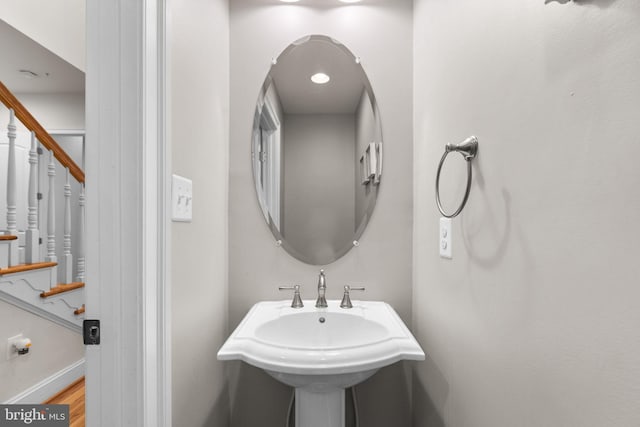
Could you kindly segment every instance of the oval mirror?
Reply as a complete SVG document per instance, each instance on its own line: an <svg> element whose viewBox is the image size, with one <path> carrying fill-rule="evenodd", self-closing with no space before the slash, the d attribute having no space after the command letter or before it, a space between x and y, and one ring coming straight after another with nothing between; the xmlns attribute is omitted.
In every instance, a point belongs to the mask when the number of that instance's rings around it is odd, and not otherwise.
<svg viewBox="0 0 640 427"><path fill-rule="evenodd" d="M306 263L317 265L325 265L339 259L355 245L363 232L374 208L382 172L382 138L380 118L372 89L358 58L340 43L326 36L311 35L290 44L273 63L260 92L255 111L251 144L254 182L257 196L263 215L275 238L289 254Z"/></svg>

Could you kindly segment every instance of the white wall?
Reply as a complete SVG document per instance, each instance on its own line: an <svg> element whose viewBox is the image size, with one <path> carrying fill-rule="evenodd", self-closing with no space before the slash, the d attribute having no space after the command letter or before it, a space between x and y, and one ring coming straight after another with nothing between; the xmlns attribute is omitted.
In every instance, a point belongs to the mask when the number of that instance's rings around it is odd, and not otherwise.
<svg viewBox="0 0 640 427"><path fill-rule="evenodd" d="M499 0L488 2L415 0L414 21L415 153L414 207L414 332L428 354L427 362L415 364L413 426L628 426L640 424L639 263L640 159L640 3L634 0L528 1ZM480 146L474 165L475 176L467 209L453 222L453 261L438 258L438 215L434 199L435 171L445 143L459 141L472 134L479 136ZM460 193L464 177L459 156L454 156L443 188L451 207Z"/></svg>
<svg viewBox="0 0 640 427"><path fill-rule="evenodd" d="M292 42L307 34L327 34L344 43L352 52L360 57L379 103L385 146L385 172L376 208L358 247L326 268L329 299L341 298L343 284L360 282L368 287L364 299L388 301L406 321L410 322L411 302L412 199L412 20L412 0L367 4L327 6L324 0L295 5L257 0L235 0L230 2L231 24L231 103L229 216L229 320L231 328L235 327L251 306L258 301L290 298L277 291L277 285L301 283L303 298L315 299L318 268L298 261L276 246L273 237L260 212L252 180L250 145L255 103L271 62ZM232 398L232 426L282 425L285 417L291 391L259 371L244 365L234 366ZM408 389L401 367L395 366L379 373L358 389L362 417L361 424L369 427L408 426Z"/></svg>
<svg viewBox="0 0 640 427"><path fill-rule="evenodd" d="M5 302L0 300L0 385L0 403L8 400L84 357L84 348L81 336L77 333L51 322ZM32 347L29 353L6 361L7 339L21 333L32 340Z"/></svg>
<svg viewBox="0 0 640 427"><path fill-rule="evenodd" d="M85 23L86 0L59 0L52 2L45 0L23 0L18 2L10 0L0 0L1 19L79 69L85 71L86 56Z"/></svg>
<svg viewBox="0 0 640 427"><path fill-rule="evenodd" d="M83 93L48 93L38 94L22 93L15 95L19 100L39 123L48 131L53 130L83 130L85 127L85 98ZM6 127L8 123L9 117L8 109L2 104L0 104L0 131L6 136ZM20 124L18 124L18 130L27 130Z"/></svg>
<svg viewBox="0 0 640 427"><path fill-rule="evenodd" d="M227 190L228 186L229 54L228 5L226 0L175 0L170 2L170 91L172 172L193 180L193 221L189 223L173 223L171 230L172 247L170 254L172 274L172 366L173 426L228 426L229 401L223 363L216 361L216 353L226 337L227 327Z"/></svg>

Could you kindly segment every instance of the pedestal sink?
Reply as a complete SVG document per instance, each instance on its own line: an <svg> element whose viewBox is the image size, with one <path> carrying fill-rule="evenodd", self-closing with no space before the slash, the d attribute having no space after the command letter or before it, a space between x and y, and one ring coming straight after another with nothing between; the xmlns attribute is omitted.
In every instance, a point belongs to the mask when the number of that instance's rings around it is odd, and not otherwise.
<svg viewBox="0 0 640 427"><path fill-rule="evenodd" d="M424 360L425 355L420 346L392 307L383 302L363 301L354 301L352 309L339 308L340 301L328 301L328 308L314 308L314 301L304 301L304 308L291 308L289 301L268 301L255 304L218 352L218 360L240 360L263 369L276 379L295 388L296 427L344 427L344 395L345 389L365 380L381 368L401 360Z"/></svg>

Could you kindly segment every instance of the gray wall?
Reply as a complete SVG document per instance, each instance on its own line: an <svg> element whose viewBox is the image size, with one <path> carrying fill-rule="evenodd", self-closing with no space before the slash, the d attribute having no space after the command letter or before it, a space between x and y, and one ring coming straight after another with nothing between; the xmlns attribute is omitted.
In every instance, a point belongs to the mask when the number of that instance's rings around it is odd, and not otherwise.
<svg viewBox="0 0 640 427"><path fill-rule="evenodd" d="M283 155L285 168L283 168L284 180L283 192L284 204L284 217L283 236L287 243L299 252L307 254L317 254L320 259L327 259L350 244L354 232L355 214L354 189L352 185L355 168L354 150L355 132L354 115L342 114L286 114L283 125L284 133Z"/></svg>
<svg viewBox="0 0 640 427"><path fill-rule="evenodd" d="M375 212L357 248L350 251L345 257L326 267L329 298L340 299L342 286L347 283L362 283L368 287L363 299L388 301L408 323L411 315L412 185L412 1L406 0L374 4L323 6L324 2L313 2L309 5L266 4L258 0L235 0L230 3L231 23L231 102L229 210L229 319L231 328L235 327L250 307L257 301L290 298L276 291L279 284L302 283L303 298L315 298L318 268L301 263L276 246L273 238L261 215L252 181L250 149L253 114L259 90L274 58L293 41L307 34L327 34L342 42L355 54L360 56L379 103L385 141L385 173ZM291 391L256 369L238 364L232 368L232 426L282 426ZM408 392L401 366L395 366L379 373L359 388L362 424L370 427L409 426Z"/></svg>
<svg viewBox="0 0 640 427"><path fill-rule="evenodd" d="M640 3L634 0L605 0L516 2L509 0L487 2L415 0L415 75L414 323L414 332L428 354L427 362L414 364L414 426L640 426L640 353L639 326L640 180ZM453 260L438 257L438 214L434 200L435 171L445 143L459 141L472 134L479 136L480 146L470 198L464 213L453 221ZM456 155L442 188L451 205L459 192L465 174Z"/></svg>
<svg viewBox="0 0 640 427"><path fill-rule="evenodd" d="M171 151L173 172L193 180L193 223L173 223L171 228L172 242L170 253L172 276L172 371L173 424L177 426L203 426L222 427L228 425L229 401L223 363L217 361L215 355L226 337L227 325L227 221L229 68L228 5L226 0L178 0L170 2L170 65Z"/></svg>

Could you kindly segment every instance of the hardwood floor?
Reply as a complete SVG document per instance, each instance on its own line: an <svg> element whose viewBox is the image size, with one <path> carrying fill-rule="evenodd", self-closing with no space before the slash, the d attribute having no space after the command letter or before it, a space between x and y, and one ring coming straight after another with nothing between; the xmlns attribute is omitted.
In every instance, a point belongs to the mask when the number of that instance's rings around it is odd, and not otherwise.
<svg viewBox="0 0 640 427"><path fill-rule="evenodd" d="M85 379L82 377L68 387L44 402L46 404L69 404L70 423L69 427L85 427Z"/></svg>

